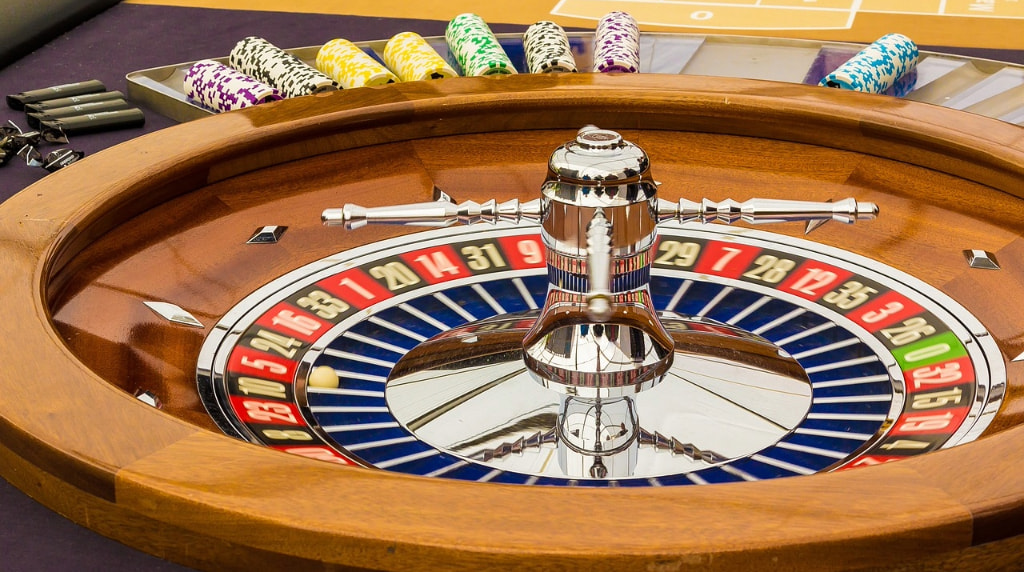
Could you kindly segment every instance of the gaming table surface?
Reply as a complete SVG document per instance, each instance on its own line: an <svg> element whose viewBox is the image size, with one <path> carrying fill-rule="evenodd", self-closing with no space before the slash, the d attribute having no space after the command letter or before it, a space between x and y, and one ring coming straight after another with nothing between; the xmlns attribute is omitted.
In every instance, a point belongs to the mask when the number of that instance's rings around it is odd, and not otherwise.
<svg viewBox="0 0 1024 572"><path fill-rule="evenodd" d="M135 70L226 55L239 38L257 34L285 47L318 45L338 36L358 42L379 39L410 29L424 36L443 35L447 18L471 10L486 18L496 32L518 32L534 20L551 19L570 29L591 29L602 13L623 8L636 16L645 31L756 35L833 40L866 43L890 31L906 34L928 49L1024 64L1024 5L1016 2L940 2L867 0L860 2L618 2L603 0L532 0L477 2L450 0L429 3L311 0L283 3L266 0L135 0L118 4L97 14L63 12L60 3L53 3L50 18L65 25L39 24L39 11L8 16L40 28L39 48L0 69L0 90L5 94L87 79L100 79L111 89L126 90L125 75ZM98 535L55 514L0 479L0 569L13 571L49 569L121 569L176 570L182 567L152 557ZM70 146L89 154L133 138L174 125L174 121L146 108L145 127L73 138ZM42 169L32 169L16 161L0 169L0 199L6 199L47 175ZM5 108L0 113L0 121L24 122L21 114ZM45 34L68 28L66 33L49 39Z"/></svg>

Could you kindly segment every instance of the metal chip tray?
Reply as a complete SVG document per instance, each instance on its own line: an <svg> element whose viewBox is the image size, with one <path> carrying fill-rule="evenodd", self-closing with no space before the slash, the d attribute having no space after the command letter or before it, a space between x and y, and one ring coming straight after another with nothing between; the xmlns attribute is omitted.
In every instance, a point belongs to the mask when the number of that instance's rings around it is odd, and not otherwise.
<svg viewBox="0 0 1024 572"><path fill-rule="evenodd" d="M822 78L862 49L861 45L819 41L737 36L643 33L640 41L641 73L683 74L758 79L815 85ZM1024 126L1024 66L968 57L921 51L918 65L903 98L967 111ZM127 76L128 96L177 121L189 121L215 113L186 97L182 88L185 74L195 61L130 72ZM592 64L592 32L569 33L569 37L579 70L589 70ZM499 41L519 71L527 68L520 34L497 34ZM355 44L381 62L386 39ZM312 66L320 45L286 50ZM443 37L428 37L427 42L458 69ZM226 64L227 56L211 59Z"/></svg>

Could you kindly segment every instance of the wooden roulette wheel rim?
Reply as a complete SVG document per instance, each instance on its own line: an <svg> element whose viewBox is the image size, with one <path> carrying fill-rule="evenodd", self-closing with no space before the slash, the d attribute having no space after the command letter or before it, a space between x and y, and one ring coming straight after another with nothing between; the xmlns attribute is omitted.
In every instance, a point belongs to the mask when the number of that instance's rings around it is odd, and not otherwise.
<svg viewBox="0 0 1024 572"><path fill-rule="evenodd" d="M755 81L673 76L605 76L582 74L425 82L302 98L178 126L110 149L23 191L2 206L0 256L7 271L0 280L0 313L6 332L0 351L0 468L5 478L47 506L95 530L156 555L197 567L231 568L292 565L375 569L498 568L535 569L931 569L942 564L980 569L1015 565L1024 543L1023 427L1019 427L1021 364L1009 361L1024 350L1020 335L1000 337L1009 379L1004 405L990 432L976 442L891 464L812 476L716 486L602 490L475 484L337 466L253 447L145 406L95 373L74 353L52 319L54 300L79 270L75 258L112 229L139 214L217 182L294 161L376 145L438 137L577 128L600 117L601 126L630 132L677 131L780 140L886 158L969 180L1024 201L1024 129L954 111L882 97ZM1002 251L1021 253L1020 232Z"/></svg>

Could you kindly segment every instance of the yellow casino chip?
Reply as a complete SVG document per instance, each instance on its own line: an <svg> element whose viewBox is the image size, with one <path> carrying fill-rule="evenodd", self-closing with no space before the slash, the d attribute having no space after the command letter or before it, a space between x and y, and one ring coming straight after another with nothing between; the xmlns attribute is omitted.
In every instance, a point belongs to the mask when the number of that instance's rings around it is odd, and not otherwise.
<svg viewBox="0 0 1024 572"><path fill-rule="evenodd" d="M411 81L455 77L459 75L434 48L416 32L402 32L392 37L386 44L383 55L386 65L395 72L402 81Z"/></svg>
<svg viewBox="0 0 1024 572"><path fill-rule="evenodd" d="M399 81L398 77L378 61L348 40L342 39L334 39L323 45L316 56L316 65L317 69L329 76L345 89L361 87L382 85Z"/></svg>

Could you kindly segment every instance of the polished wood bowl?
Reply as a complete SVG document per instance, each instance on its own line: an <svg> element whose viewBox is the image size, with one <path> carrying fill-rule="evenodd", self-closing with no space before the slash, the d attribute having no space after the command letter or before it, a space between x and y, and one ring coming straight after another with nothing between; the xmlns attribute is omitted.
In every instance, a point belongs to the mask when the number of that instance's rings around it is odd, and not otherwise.
<svg viewBox="0 0 1024 572"><path fill-rule="evenodd" d="M988 569L1017 566L1024 549L1024 362L1013 361L1024 345L1024 129L977 116L886 97L767 82L676 76L577 75L458 79L369 88L285 101L181 125L122 144L47 177L0 206L0 324L0 473L16 487L76 522L160 557L201 568L389 569L662 570ZM883 216L869 225L826 225L809 237L900 269L954 297L985 325L1003 353L1009 378L1002 408L982 438L972 443L881 466L769 481L696 487L597 489L511 486L424 478L303 459L235 440L218 433L195 392L195 361L207 331L236 302L276 276L332 253L411 231L380 226L349 233L320 226L319 211L350 201L368 206L428 200L435 184L461 201L536 197L548 153L588 123L615 129L648 151L664 197L837 199L850 195L880 204ZM146 300L176 302L207 325L190 329L166 322L141 304ZM1001 271L972 270L964 263L963 249L991 250L1004 263ZM278 245L245 245L253 230L266 224L289 227ZM131 397L137 391L150 390L164 402L161 412ZM798 236L803 227L782 226L774 231Z"/></svg>

